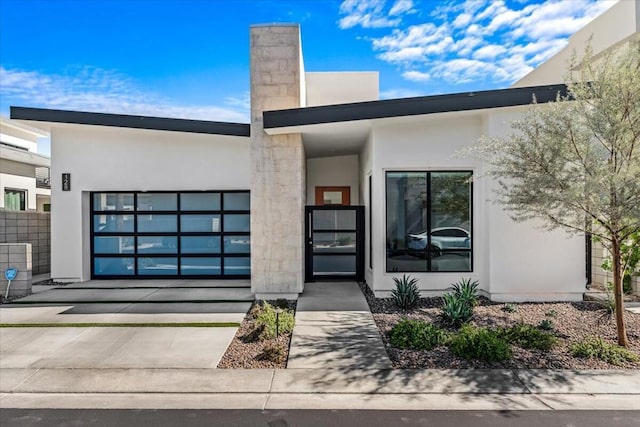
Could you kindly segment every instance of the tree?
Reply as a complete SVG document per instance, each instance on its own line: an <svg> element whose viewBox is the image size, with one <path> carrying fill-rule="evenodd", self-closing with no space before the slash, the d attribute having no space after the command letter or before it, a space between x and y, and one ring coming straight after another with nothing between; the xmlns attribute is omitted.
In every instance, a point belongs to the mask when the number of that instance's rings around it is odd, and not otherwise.
<svg viewBox="0 0 640 427"><path fill-rule="evenodd" d="M497 202L503 205L513 219L519 221L542 219L545 227L549 229L561 228L576 233L588 233L599 238L611 255L614 284L615 307L618 344L627 347L628 343L623 313L623 278L626 268L621 257L621 248L640 227L640 43L633 42L596 58L588 45L580 62L574 56L567 79L568 94L546 104L533 103L523 118L510 123L512 131L506 138L484 138L470 151L488 163L489 174L497 179Z"/></svg>

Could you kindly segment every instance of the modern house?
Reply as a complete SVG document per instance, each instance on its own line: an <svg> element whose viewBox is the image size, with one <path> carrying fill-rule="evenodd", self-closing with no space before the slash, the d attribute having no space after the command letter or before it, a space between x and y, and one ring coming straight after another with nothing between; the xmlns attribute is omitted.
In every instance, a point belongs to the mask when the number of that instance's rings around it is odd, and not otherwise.
<svg viewBox="0 0 640 427"><path fill-rule="evenodd" d="M535 222L517 224L492 200L495 183L484 174L486 166L476 160L455 155L460 148L475 144L481 136L502 136L509 130L507 122L520 116L535 96L538 102L552 101L566 89L561 83L567 59L573 50L580 52L591 33L596 54L637 36L640 25L638 2L620 2L570 38L567 47L509 89L385 100L379 100L377 72L305 72L298 25L252 25L250 48L251 121L247 124L13 107L11 116L52 132L52 278L62 281L121 278L138 279L247 279L256 298L296 298L304 289L305 282L336 279L365 281L377 296L389 296L394 278L406 273L418 278L422 295L439 294L463 276L477 279L486 295L497 301L581 300L587 280L585 237L541 230Z"/></svg>
<svg viewBox="0 0 640 427"><path fill-rule="evenodd" d="M43 212L49 210L51 193L49 179L50 158L39 154L37 144L39 139L48 137L48 133L40 129L0 116L0 195L0 209L15 211L34 211Z"/></svg>

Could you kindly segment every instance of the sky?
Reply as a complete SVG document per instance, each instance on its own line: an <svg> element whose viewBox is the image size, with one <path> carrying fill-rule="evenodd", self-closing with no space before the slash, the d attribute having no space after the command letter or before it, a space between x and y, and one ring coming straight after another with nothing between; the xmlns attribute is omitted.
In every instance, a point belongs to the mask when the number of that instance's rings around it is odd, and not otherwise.
<svg viewBox="0 0 640 427"><path fill-rule="evenodd" d="M0 0L0 115L9 116L9 106L18 106L198 119L247 123L249 119L249 28L251 24L292 22L300 24L306 71L379 71L380 95L383 99L483 90L508 87L567 44L568 37L616 2L603 0L472 0L460 1L409 0Z"/></svg>

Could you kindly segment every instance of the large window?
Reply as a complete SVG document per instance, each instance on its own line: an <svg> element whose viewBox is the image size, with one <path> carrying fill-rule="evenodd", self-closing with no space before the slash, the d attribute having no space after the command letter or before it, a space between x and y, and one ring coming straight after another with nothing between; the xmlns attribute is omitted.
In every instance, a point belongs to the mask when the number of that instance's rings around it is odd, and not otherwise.
<svg viewBox="0 0 640 427"><path fill-rule="evenodd" d="M472 272L472 172L467 171L417 172L386 172L386 179L386 272Z"/></svg>
<svg viewBox="0 0 640 427"><path fill-rule="evenodd" d="M100 278L131 277L158 278L176 277L193 278L249 278L250 272L249 193L244 191L228 192L152 192L138 193L132 192L92 193L92 253L93 277Z"/></svg>

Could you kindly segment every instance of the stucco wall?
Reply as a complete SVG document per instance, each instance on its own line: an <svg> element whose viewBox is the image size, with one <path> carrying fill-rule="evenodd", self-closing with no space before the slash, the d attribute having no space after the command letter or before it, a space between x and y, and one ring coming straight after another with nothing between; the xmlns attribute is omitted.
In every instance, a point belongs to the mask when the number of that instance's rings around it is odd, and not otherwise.
<svg viewBox="0 0 640 427"><path fill-rule="evenodd" d="M75 125L63 125L53 129L52 134L52 224L52 278L69 281L88 280L90 276L89 221L89 191L218 190L249 189L249 138L212 135ZM61 173L71 173L71 191L61 192Z"/></svg>
<svg viewBox="0 0 640 427"><path fill-rule="evenodd" d="M509 218L502 208L491 201L493 181L484 174L483 166L476 160L456 155L456 151L465 146L475 144L482 135L499 136L508 130L505 122L518 116L522 110L514 108L480 112L448 113L424 117L383 120L374 126L372 152L373 187L378 189L373 191L373 269L368 282L378 296L387 296L393 288L393 278L403 273L386 273L386 252L385 171L435 170L472 170L474 174L473 193L473 222L472 226L473 272L467 273L410 273L418 278L424 295L439 294L462 277L470 277L480 281L481 288L495 300L504 301L547 300L580 300L585 288L584 236L570 236L562 231L547 232L540 229L536 223L517 224Z"/></svg>
<svg viewBox="0 0 640 427"><path fill-rule="evenodd" d="M315 188L319 186L350 186L350 201L351 205L360 205L358 155L350 155L348 156L342 156L307 159L306 163L307 167L307 205L315 205Z"/></svg>
<svg viewBox="0 0 640 427"><path fill-rule="evenodd" d="M0 173L0 209L4 209L4 199L5 189L26 190L26 196L25 201L27 210L37 210L36 193L37 195L35 177L33 178L23 176L4 174L6 173Z"/></svg>

